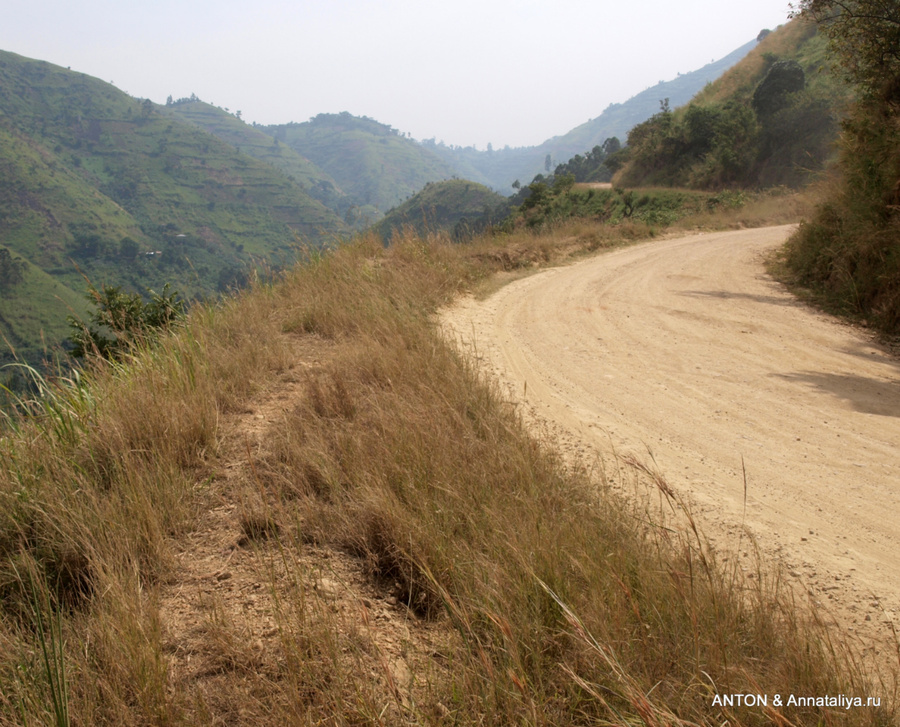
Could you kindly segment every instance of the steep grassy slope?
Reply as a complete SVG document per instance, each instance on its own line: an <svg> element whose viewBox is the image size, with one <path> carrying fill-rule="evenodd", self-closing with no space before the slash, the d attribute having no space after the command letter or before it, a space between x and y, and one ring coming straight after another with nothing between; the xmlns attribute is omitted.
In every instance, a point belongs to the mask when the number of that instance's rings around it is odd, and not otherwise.
<svg viewBox="0 0 900 727"><path fill-rule="evenodd" d="M750 41L723 58L695 71L682 74L670 81L662 82L637 94L621 104L611 104L598 116L562 135L554 137L535 147L508 148L480 151L473 148L452 148L438 144L433 140L425 142L426 146L457 168L460 176L484 183L503 193L511 193L514 180L526 183L536 175L548 171L544 165L548 154L551 159L551 169L576 155L585 153L612 137L618 137L623 144L629 130L658 112L662 100L668 98L673 107L686 103L697 93L747 55L756 45L756 41Z"/></svg>
<svg viewBox="0 0 900 727"><path fill-rule="evenodd" d="M848 88L827 71L824 40L818 36L814 25L797 18L764 38L747 57L700 93L691 103L674 111L666 109L628 132L629 162L615 180L625 186L665 185L712 189L735 187L802 186L821 170L833 155L833 146L849 96Z"/></svg>
<svg viewBox="0 0 900 727"><path fill-rule="evenodd" d="M21 256L73 291L83 291L85 274L97 285L119 285L141 292L170 282L189 297L208 296L228 287L253 261L266 260L275 265L294 260L298 245L318 242L347 228L336 215L308 195L284 173L249 156L195 126L166 115L149 101L141 102L96 79L10 53L0 52L0 245ZM38 276L16 293L30 292L36 299L25 304L37 309L45 308L56 295L41 285L50 279ZM16 336L29 351L39 345L39 329L18 332Z"/></svg>
<svg viewBox="0 0 900 727"><path fill-rule="evenodd" d="M310 160L330 176L353 201L362 216L377 217L418 191L427 183L452 178L457 170L420 144L399 134L395 129L370 119L355 117L344 111L339 114L321 114L307 122L266 127L266 131L276 139Z"/></svg>
<svg viewBox="0 0 900 727"><path fill-rule="evenodd" d="M457 238L463 238L469 235L478 227L492 221L498 221L506 216L508 200L482 185L464 180L448 180L443 182L429 183L424 189L396 208L388 212L384 219L374 226L374 231L388 241L409 225L422 235L428 232L445 231Z"/></svg>

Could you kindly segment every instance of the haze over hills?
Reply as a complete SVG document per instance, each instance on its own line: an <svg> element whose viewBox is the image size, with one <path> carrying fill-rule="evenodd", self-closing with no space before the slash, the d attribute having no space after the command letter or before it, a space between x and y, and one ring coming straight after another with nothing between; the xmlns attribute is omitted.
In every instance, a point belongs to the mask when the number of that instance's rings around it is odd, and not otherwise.
<svg viewBox="0 0 900 727"><path fill-rule="evenodd" d="M344 192L365 212L372 208L383 213L419 191L428 183L458 176L460 170L425 147L386 124L342 112L338 114L320 114L306 122L263 127L274 138L309 159L336 180Z"/></svg>
<svg viewBox="0 0 900 727"><path fill-rule="evenodd" d="M671 81L663 81L620 104L611 104L598 116L560 136L554 137L535 147L504 148L481 151L472 148L450 147L428 139L422 143L457 168L461 176L481 182L505 194L511 193L513 181L528 183L537 173L545 173L577 154L588 152L609 138L618 137L623 144L628 131L637 124L651 117L659 110L661 101L668 98L671 108L685 104L696 94L747 55L758 44L756 39L745 44L720 60L710 63L698 70L680 75ZM549 154L550 160L549 169L546 161Z"/></svg>
<svg viewBox="0 0 900 727"><path fill-rule="evenodd" d="M0 303L0 331L24 359L34 361L41 355L42 340L52 347L67 335L66 316L84 311L85 276L98 285L114 285L142 293L169 283L188 297L208 297L240 280L255 259L274 265L295 260L299 244L317 244L326 237L349 230L342 220L277 168L237 151L235 147L99 80L46 63L0 51L0 246L17 262L22 274L4 278Z"/></svg>
<svg viewBox="0 0 900 727"><path fill-rule="evenodd" d="M308 179L310 193L353 222L361 218L371 222L430 183L454 177L476 181L504 194L511 194L513 181L526 182L547 170L546 161L549 154L552 167L603 143L608 138L617 137L624 143L628 130L656 113L665 98L673 108L686 103L697 93L748 54L758 43L754 39L717 61L647 89L620 104L612 104L596 118L536 146L482 150L444 145L431 138L418 143L384 123L346 113L319 115L307 122L251 127L221 109L186 98L166 108L256 156L280 167L300 180ZM319 172L293 172L287 152L276 154L277 148L257 136L260 131L275 137L278 141L316 166Z"/></svg>
<svg viewBox="0 0 900 727"><path fill-rule="evenodd" d="M41 357L45 342L52 347L68 336L66 316L85 312L85 281L143 293L169 283L188 298L209 297L241 281L255 260L277 265L294 260L301 245L316 244L375 222L430 184L460 177L503 190L543 169L548 153L554 163L612 135L624 136L628 126L655 112L660 95L674 103L694 93L750 48L750 43L716 64L645 91L624 104L611 106L596 119L537 147L481 151L441 146L432 140L420 143L381 122L344 113L321 114L308 121L264 127L246 124L237 115L190 97L160 105L132 97L99 79L7 52L0 54L0 253L6 250L13 274L0 281L0 330L22 358L34 362ZM497 200L472 202L453 185L436 186L413 205L424 204L454 224L472 216L475 204L482 213ZM422 216L418 208L395 213L394 220Z"/></svg>

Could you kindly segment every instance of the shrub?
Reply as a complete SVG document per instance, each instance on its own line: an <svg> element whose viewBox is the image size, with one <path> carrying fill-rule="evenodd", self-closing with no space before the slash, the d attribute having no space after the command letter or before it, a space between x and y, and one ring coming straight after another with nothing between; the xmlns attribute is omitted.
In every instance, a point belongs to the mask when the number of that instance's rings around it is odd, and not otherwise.
<svg viewBox="0 0 900 727"><path fill-rule="evenodd" d="M146 303L139 294L126 293L116 286L96 288L89 283L88 298L97 306L87 323L74 316L67 318L72 332L69 340L73 343L72 355L80 359L92 353L107 359L118 358L129 345L138 340L145 340L159 331L168 329L185 315L185 304L177 292L171 290L167 283L160 295L150 290L150 300Z"/></svg>

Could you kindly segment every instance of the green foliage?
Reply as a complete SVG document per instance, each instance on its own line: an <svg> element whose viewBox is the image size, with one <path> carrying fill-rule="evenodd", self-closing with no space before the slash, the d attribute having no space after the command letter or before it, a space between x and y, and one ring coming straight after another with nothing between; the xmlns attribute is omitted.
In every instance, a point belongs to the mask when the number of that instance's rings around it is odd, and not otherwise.
<svg viewBox="0 0 900 727"><path fill-rule="evenodd" d="M621 143L617 137L612 137L605 140L602 145L597 145L589 152L584 155L577 154L567 162L556 166L554 176L571 175L575 182L610 182L614 171L609 164L610 157L614 157L621 149Z"/></svg>
<svg viewBox="0 0 900 727"><path fill-rule="evenodd" d="M103 287L100 291L90 284L87 298L95 304L96 310L91 314L87 323L72 315L68 318L71 331L70 341L73 345L72 355L79 359L94 354L106 359L117 358L136 342L144 341L162 331L166 331L174 324L185 317L185 304L167 283L160 295L150 290L150 300L145 302L139 294L128 294L115 287Z"/></svg>
<svg viewBox="0 0 900 727"><path fill-rule="evenodd" d="M828 37L831 49L838 61L840 69L864 96L878 98L895 103L900 101L900 4L878 0L801 0L796 13L815 20L823 33Z"/></svg>
<svg viewBox="0 0 900 727"><path fill-rule="evenodd" d="M389 240L409 226L421 234L440 231L448 232L455 240L463 240L506 217L509 211L508 200L484 186L467 180L448 180L441 182L429 183L417 194L396 208L388 212L384 219L372 228L385 240Z"/></svg>
<svg viewBox="0 0 900 727"><path fill-rule="evenodd" d="M900 333L900 185L900 159L897 154L900 143L900 115L884 105L869 101L859 105L844 126L839 180L811 220L803 226L786 248L786 263L796 282L811 289L822 303L838 312L865 319L883 331L894 334Z"/></svg>
<svg viewBox="0 0 900 727"><path fill-rule="evenodd" d="M753 108L760 118L769 116L785 106L789 101L789 94L802 90L805 85L805 73L799 64L792 60L774 62L769 69L765 77L755 89L752 99Z"/></svg>
<svg viewBox="0 0 900 727"><path fill-rule="evenodd" d="M662 185L714 190L730 187L755 188L778 186L800 187L823 168L832 155L832 146L838 130L838 119L846 93L834 78L823 72L822 41L808 32L801 20L763 37L758 48L716 84L728 91L720 93L707 89L688 105L673 112L666 107L645 122L634 127L628 134L629 155L618 181L629 186ZM784 58L770 48L789 55Z"/></svg>
<svg viewBox="0 0 900 727"><path fill-rule="evenodd" d="M619 187L598 189L575 185L571 176L546 179L539 175L531 184L521 190L513 199L519 207L504 224L504 228L512 228L522 221L527 227L538 228L570 218L584 218L616 226L625 221L639 222L652 227L666 227L687 216L712 211L720 207L739 207L743 202L741 196L726 192L720 194L662 189L646 189L638 191Z"/></svg>
<svg viewBox="0 0 900 727"><path fill-rule="evenodd" d="M817 20L846 76L855 83L861 97L844 124L838 181L809 223L804 224L785 249L785 262L795 281L811 289L820 301L834 310L866 319L885 332L900 333L900 157L897 152L900 147L900 8L896 4L862 0L858 2L826 2L807 0L800 5L804 14Z"/></svg>
<svg viewBox="0 0 900 727"><path fill-rule="evenodd" d="M25 263L20 259L14 258L6 247L0 247L0 295L7 295L11 290L15 286L23 281L26 267Z"/></svg>

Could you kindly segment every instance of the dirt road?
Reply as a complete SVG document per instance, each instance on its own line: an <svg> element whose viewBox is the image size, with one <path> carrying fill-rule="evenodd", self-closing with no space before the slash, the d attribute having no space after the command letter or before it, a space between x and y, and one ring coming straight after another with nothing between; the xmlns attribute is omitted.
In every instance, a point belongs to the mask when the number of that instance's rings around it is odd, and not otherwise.
<svg viewBox="0 0 900 727"><path fill-rule="evenodd" d="M568 446L585 453L615 450L649 461L649 452L671 485L690 500L718 548L736 547L744 513L743 459L749 486L745 522L767 556L778 556L828 611L866 638L890 633L890 621L900 619L900 364L866 335L802 305L766 275L761 258L790 235L792 226L692 236L643 244L515 281L485 301L463 300L444 316L451 334L476 343L478 356L506 383L511 395L568 433Z"/></svg>

